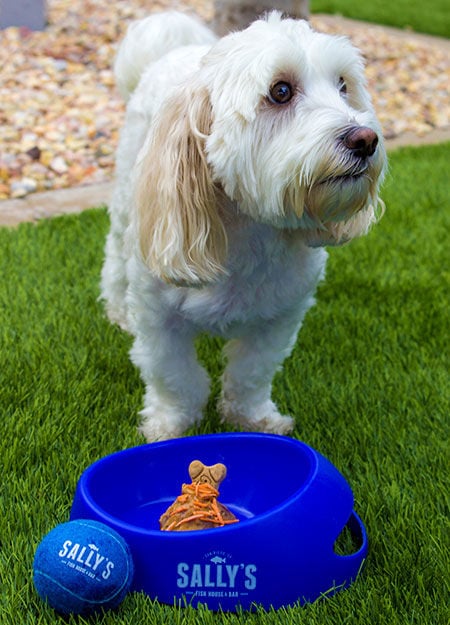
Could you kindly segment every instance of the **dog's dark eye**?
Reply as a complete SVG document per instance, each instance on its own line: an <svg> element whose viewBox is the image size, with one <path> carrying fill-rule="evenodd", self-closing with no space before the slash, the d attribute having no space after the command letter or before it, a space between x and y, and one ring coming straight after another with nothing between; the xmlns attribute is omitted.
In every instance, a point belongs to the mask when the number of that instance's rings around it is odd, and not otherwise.
<svg viewBox="0 0 450 625"><path fill-rule="evenodd" d="M270 99L273 103L278 104L284 104L290 101L293 95L293 89L291 85L286 82L280 81L271 87L270 92Z"/></svg>
<svg viewBox="0 0 450 625"><path fill-rule="evenodd" d="M338 87L339 91L341 95L346 95L347 93L347 86L345 81L343 77L341 77L339 78Z"/></svg>

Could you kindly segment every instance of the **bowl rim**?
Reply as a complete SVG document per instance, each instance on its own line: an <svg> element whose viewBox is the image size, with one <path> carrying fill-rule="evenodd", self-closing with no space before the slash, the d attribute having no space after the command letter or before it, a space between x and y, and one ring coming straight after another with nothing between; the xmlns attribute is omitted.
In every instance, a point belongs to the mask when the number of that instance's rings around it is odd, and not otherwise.
<svg viewBox="0 0 450 625"><path fill-rule="evenodd" d="M183 537L190 536L208 535L212 532L215 536L219 532L232 533L238 531L243 524L249 527L254 524L262 522L279 513L297 501L315 480L318 470L320 453L302 441L276 434L244 432L246 433L225 433L198 435L167 440L159 442L140 445L115 452L97 460L86 468L79 479L79 487L90 508L102 519L107 523L130 533L141 536L150 537L157 536L163 540L183 540ZM190 441L225 438L230 439L237 437L251 439L264 439L299 448L307 455L310 466L305 481L286 498L279 503L265 511L248 518L241 519L239 523L217 528L205 529L200 532L196 530L189 530L182 532L165 532L159 529L146 528L139 525L122 520L117 516L108 512L101 506L97 502L89 488L89 481L98 467L114 461L118 456L122 457L144 453L157 446L160 448L164 446L169 447L178 444L188 445ZM350 517L352 513L352 507L349 512ZM338 469L332 465L335 470L339 473Z"/></svg>

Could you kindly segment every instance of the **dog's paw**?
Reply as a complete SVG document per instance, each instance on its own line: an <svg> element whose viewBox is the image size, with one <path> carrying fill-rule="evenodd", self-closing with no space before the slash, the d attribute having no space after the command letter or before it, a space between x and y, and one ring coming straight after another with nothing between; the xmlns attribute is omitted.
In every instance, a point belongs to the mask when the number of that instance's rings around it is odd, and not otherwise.
<svg viewBox="0 0 450 625"><path fill-rule="evenodd" d="M130 333L130 329L127 317L126 309L124 306L120 307L113 307L106 303L105 308L106 315L110 322L117 325L124 331Z"/></svg>
<svg viewBox="0 0 450 625"><path fill-rule="evenodd" d="M169 410L163 410L156 416L153 409L145 409L140 412L142 419L140 426L138 430L145 438L150 443L175 438L181 437L188 428L197 421L194 419L190 419L184 415L178 413L174 413Z"/></svg>
<svg viewBox="0 0 450 625"><path fill-rule="evenodd" d="M250 431L280 434L289 434L294 429L294 420L290 417L281 415L272 401L267 401L258 406L246 407L239 405L235 402L231 403L222 398L219 403L219 410L222 416L222 421L237 426L244 431Z"/></svg>
<svg viewBox="0 0 450 625"><path fill-rule="evenodd" d="M292 432L294 428L294 422L293 418L277 413L264 418L256 422L257 430L258 431L269 433L280 434L284 435Z"/></svg>
<svg viewBox="0 0 450 625"><path fill-rule="evenodd" d="M174 427L170 428L160 422L157 422L153 420L143 421L139 427L138 430L145 438L148 443L161 441L181 437L184 431L184 428Z"/></svg>

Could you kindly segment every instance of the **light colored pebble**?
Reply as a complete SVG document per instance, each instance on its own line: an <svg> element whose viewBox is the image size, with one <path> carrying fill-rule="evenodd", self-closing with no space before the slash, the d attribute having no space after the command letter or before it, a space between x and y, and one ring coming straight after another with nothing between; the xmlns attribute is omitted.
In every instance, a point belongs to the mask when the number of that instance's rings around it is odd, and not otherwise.
<svg viewBox="0 0 450 625"><path fill-rule="evenodd" d="M67 172L68 170L68 166L64 158L58 156L54 158L53 158L49 165L50 169L54 171L57 174L61 175Z"/></svg>
<svg viewBox="0 0 450 625"><path fill-rule="evenodd" d="M30 178L24 178L12 182L10 187L11 197L16 198L24 197L30 193L35 192L38 186L36 181Z"/></svg>

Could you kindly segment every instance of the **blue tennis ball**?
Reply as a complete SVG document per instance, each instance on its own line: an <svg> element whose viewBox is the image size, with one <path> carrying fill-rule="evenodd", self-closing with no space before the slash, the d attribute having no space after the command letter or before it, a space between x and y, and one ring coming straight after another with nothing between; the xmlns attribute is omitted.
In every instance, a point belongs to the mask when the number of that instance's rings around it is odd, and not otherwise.
<svg viewBox="0 0 450 625"><path fill-rule="evenodd" d="M95 521L79 519L58 525L43 538L36 551L33 564L33 580L39 596L58 612L64 614L88 614L97 610L115 608L121 603L131 586L134 570L132 558L128 545L118 533L106 525Z"/></svg>

